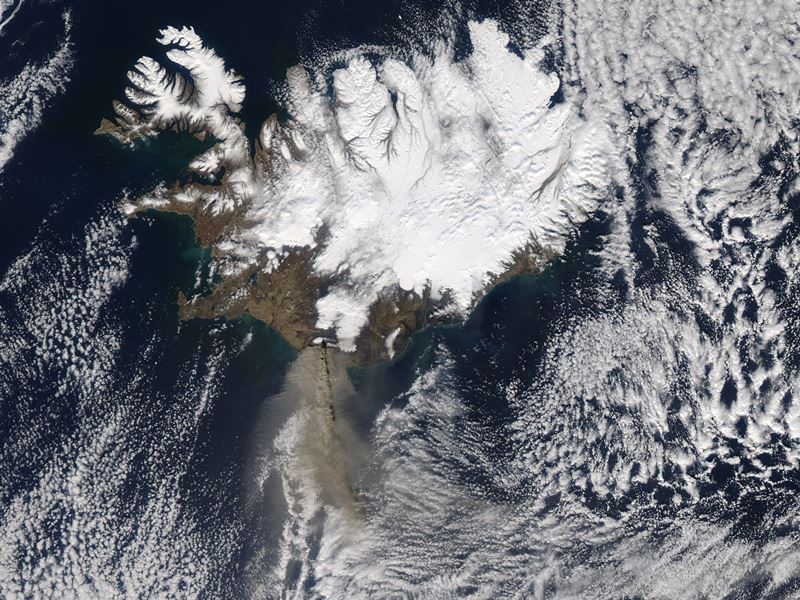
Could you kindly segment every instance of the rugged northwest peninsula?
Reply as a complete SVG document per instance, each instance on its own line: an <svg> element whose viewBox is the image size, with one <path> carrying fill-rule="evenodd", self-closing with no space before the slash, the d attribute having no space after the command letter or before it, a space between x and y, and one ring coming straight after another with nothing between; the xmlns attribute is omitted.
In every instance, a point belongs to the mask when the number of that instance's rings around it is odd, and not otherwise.
<svg viewBox="0 0 800 600"><path fill-rule="evenodd" d="M191 216L199 244L211 250L214 287L206 293L178 297L182 319L251 316L271 326L297 349L325 340L352 354L355 364L368 365L390 359L403 350L413 332L432 324L458 322L491 288L515 275L537 272L558 253L567 234L592 210L606 186L602 132L595 130L566 103L553 103L559 79L541 70L542 50L535 47L521 57L508 49L508 37L492 22L470 23L473 56L456 61L452 48L442 45L437 56L420 55L405 63L386 56L376 62L359 55L331 73L326 64L288 69L283 100L289 117L269 116L255 141L248 139L238 115L245 97L244 81L190 28L162 30L159 42L167 48L168 65L143 56L129 73L125 102L114 101L115 119L104 119L97 131L132 147L166 131L193 134L210 146L185 168L180 181L122 203L130 216L153 209Z"/></svg>

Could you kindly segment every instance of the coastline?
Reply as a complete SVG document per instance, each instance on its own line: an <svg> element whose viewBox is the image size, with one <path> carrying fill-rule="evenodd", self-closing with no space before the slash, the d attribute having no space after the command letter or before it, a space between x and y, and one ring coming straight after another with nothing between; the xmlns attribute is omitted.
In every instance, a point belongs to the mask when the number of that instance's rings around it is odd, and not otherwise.
<svg viewBox="0 0 800 600"><path fill-rule="evenodd" d="M252 319L269 327L296 351L326 343L337 348L334 332L316 327L316 301L324 295L330 280L313 272L313 259L317 250L306 247L290 250L273 271L266 271L267 255L262 256L249 268L237 275L204 282L198 293L190 298L185 290L179 290L176 299L179 318L186 321L222 319L233 322ZM355 352L341 352L349 357L352 367L368 368L398 361L404 357L414 337L432 328L443 326L461 326L468 322L495 291L521 278L539 275L561 256L530 241L504 263L504 270L497 274L490 273L484 288L475 294L470 307L463 313L454 310L448 294L433 299L428 286L421 295L395 286L385 289L370 308L368 320L358 335ZM211 259L214 248L198 233L197 222L192 212L149 206L127 215L131 219L159 215L170 215L190 218L196 249ZM386 341L391 336L391 352Z"/></svg>

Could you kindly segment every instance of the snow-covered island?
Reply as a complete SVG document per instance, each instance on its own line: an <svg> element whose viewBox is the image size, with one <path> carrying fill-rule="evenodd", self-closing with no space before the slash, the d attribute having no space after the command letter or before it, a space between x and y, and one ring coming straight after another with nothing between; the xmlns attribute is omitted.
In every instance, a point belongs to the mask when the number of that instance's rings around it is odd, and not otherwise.
<svg viewBox="0 0 800 600"><path fill-rule="evenodd" d="M195 180L161 187L123 204L129 215L151 208L191 215L201 244L212 247L213 265L221 280L210 295L179 299L184 318L251 315L272 326L297 348L326 337L363 365L390 358L402 349L412 333L427 324L462 319L487 290L510 275L536 271L563 249L565 241L607 191L610 180L605 160L610 132L580 115L573 101L552 102L560 80L540 67L545 53L540 45L517 54L509 48L509 37L492 21L468 23L473 53L459 61L445 37L437 36L428 48L375 52L350 51L343 68L333 68L328 60L288 69L283 100L289 119L267 118L256 140L249 140L237 115L245 98L245 82L190 28L162 30L160 39L169 62L142 57L129 73L125 100L114 102L115 120L104 120L98 130L128 144L170 129L189 131L214 141L211 147L187 165Z"/></svg>

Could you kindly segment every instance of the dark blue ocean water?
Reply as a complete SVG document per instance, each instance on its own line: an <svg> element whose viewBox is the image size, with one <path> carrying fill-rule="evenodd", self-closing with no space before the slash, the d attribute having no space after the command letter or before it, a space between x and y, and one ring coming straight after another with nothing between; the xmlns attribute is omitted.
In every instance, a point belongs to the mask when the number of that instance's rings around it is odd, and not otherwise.
<svg viewBox="0 0 800 600"><path fill-rule="evenodd" d="M0 179L0 272L5 272L22 254L39 244L55 255L80 255L84 230L98 215L112 213L124 190L133 195L162 181L173 182L202 145L191 137L168 133L134 151L93 133L102 118L111 115L111 99L122 97L126 72L143 53L158 56L161 50L154 40L161 26L191 24L246 80L248 92L242 115L249 132L254 135L264 118L279 108L271 94L287 68L318 47L350 47L360 43L397 41L391 25L406 3L355 1L331 3L309 0L297 2L229 2L222 11L218 4L183 1L119 3L82 0L70 4L75 62L66 91L45 108L42 125L21 141ZM196 245L189 218L151 213L129 222L122 237L136 241L130 259L128 279L103 310L115 316L120 346L116 367L120 383L140 372L146 355L148 374L131 406L147 416L132 424L134 437L156 436L179 392L180 373L197 364L196 379L208 375L203 356L223 353L222 371L214 374L220 388L200 427L190 468L181 483L192 511L209 519L202 527L242 518L241 480L253 426L263 402L278 391L295 353L272 329L251 320L178 322L176 300L178 289L191 290L198 269L208 262L207 253ZM481 380L489 353L499 362L518 365L511 357L532 340L523 331L543 336L549 308L564 292L560 270L542 279L520 279L491 294L465 327L439 328L416 335L409 351L391 364L352 373L364 399L360 424L365 433L378 410L406 389L443 340L464 357L464 382ZM59 46L63 26L61 16L67 4L26 2L0 41L0 78L12 76L27 62L41 60ZM58 382L43 374L17 377L50 414L42 434L44 447L55 448L74 431L78 397L51 407L49 397ZM9 499L34 485L38 466L35 459L7 469L2 498ZM29 424L14 414L14 398L5 398L0 411L0 439L16 439ZM135 505L147 488L146 456L142 456L128 485L125 500ZM246 556L241 556L226 567L232 591ZM486 16L502 12L499 3L487 3L472 10ZM420 4L418 9L436 19L439 4ZM487 403L479 410L502 411L502 407ZM514 326L508 327L507 314L516 314ZM6 383L16 375L4 373Z"/></svg>
<svg viewBox="0 0 800 600"><path fill-rule="evenodd" d="M42 126L24 138L0 179L0 274L38 240L45 239L52 252L79 253L83 228L99 215L112 211L124 188L134 195L161 181L172 182L200 147L191 137L167 134L135 151L91 134L102 118L111 115L111 100L122 96L126 72L141 54L160 55L155 39L160 26L191 24L246 81L248 92L242 116L251 135L267 115L280 108L271 95L286 69L317 47L350 47L364 42L393 42L395 17L407 3L367 1L228 2L223 10L213 2L107 2L80 0L71 4L76 62L67 91L46 108ZM115 293L107 311L124 317L115 325L120 335L119 380L130 378L147 355L149 373L140 395L148 403L137 408L148 416L134 423L143 436L159 435L159 427L179 392L180 373L197 363L197 380L208 374L206 357L221 354L226 357L215 377L220 386L199 429L190 469L181 484L195 514L209 516L197 526L211 528L243 518L242 472L262 404L280 390L295 353L272 329L251 320L178 322L176 300L178 289L189 290L209 256L196 245L189 218L151 213L128 223L124 236L136 239L126 283ZM350 372L363 401L357 423L365 435L378 411L392 401L399 405L419 372L430 367L444 348L454 357L454 379L475 420L503 425L509 410L501 388L513 378L528 382L539 376L546 339L567 324L624 307L631 286L654 286L677 263L688 280L697 275L688 244L665 216L647 209L647 172L638 173L641 192L632 228L637 269L632 278L618 277L612 286L598 286L598 252L609 226L608 215L595 214L577 234L564 255L540 275L517 278L491 292L463 326L435 327L415 335L407 352L388 364ZM62 29L60 16L66 5L28 1L0 40L0 79L18 71L21 65L54 49ZM586 503L601 512L613 515L635 502L665 504L671 496L653 484L636 489L619 504L606 504L587 491ZM766 500L750 498L729 517L740 522L741 536L755 535ZM36 468L23 461L8 471L2 499L29 487ZM226 567L226 585L234 598L249 544L246 524L239 522L243 549ZM731 474L719 468L702 492L706 498L724 489L734 500L742 489ZM54 408L47 434L55 441L67 435L74 422L69 404ZM14 414L12 397L0 405L0 440L12 439L24 425ZM645 225L654 226L671 251L657 258L638 237ZM46 406L54 382L45 376L24 378ZM504 12L502 2L486 2L470 8L478 15L497 16ZM508 440L498 435L493 451L498 462L513 451ZM479 470L459 469L465 481L491 485ZM129 482L129 499L134 503L143 486L135 477ZM433 19L442 6L427 2L418 8ZM787 473L783 484L789 493L796 488L797 473ZM494 495L513 503L516 490L498 489ZM729 509L711 504L697 508L718 515ZM145 456L135 472L147 480ZM687 399L675 391L675 408Z"/></svg>

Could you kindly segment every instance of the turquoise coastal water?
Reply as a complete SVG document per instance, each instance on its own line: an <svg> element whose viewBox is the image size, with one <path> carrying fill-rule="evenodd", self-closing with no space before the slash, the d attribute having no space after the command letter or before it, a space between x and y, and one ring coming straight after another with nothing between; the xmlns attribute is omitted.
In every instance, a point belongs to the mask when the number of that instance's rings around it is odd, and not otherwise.
<svg viewBox="0 0 800 600"><path fill-rule="evenodd" d="M119 533L138 526L167 482L176 481L170 495L181 513L197 520L192 529L210 552L210 587L226 597L237 597L250 542L243 476L259 412L280 389L296 352L269 327L249 319L180 322L177 313L176 295L208 284L208 253L197 245L188 217L147 212L126 223L118 214L119 201L180 178L183 167L207 145L188 135L167 134L131 148L92 134L102 118L112 116L111 100L123 96L126 72L142 54L159 55L162 50L154 40L162 26L191 24L246 80L248 92L242 115L249 133L255 133L263 119L278 108L272 96L286 69L316 47L349 47L359 43L392 41L394 34L384 24L399 13L400 5L360 2L344 5L310 2L230 6L224 11L190 2L116 4L112 16L106 3L84 0L71 5L25 2L0 41L0 51L9 58L0 65L0 77L11 76L29 60L39 60L58 47L65 10L69 7L75 62L66 91L44 111L42 126L25 136L0 180L0 274L19 264L32 264L32 276L0 292L0 315L6 336L27 365L36 365L39 340L27 334L33 323L61 314L67 304L79 302L89 330L84 344L103 388L68 382L69 356L63 367L56 356L40 368L8 362L0 367L0 435L5 439L2 502L4 506L40 484L39 474L53 460L70 461L72 439L94 438L98 424L114 423L118 413L126 415L107 455L127 475L118 485L111 465L97 466L94 477L105 486L97 511L111 498L121 506L105 539L118 545L117 564L127 548ZM430 363L440 339L462 337L471 345L481 331L471 328L433 329L416 334L409 351L392 363L352 374L361 398L360 431L367 437L375 413L407 389L415 372ZM124 278L104 300L92 287L95 275L106 265L105 251L121 261ZM109 234L97 256L86 256L87 230ZM61 545L61 531L32 514L30 521L41 524L41 536ZM55 516L69 513L57 497L44 494ZM42 312L34 320L25 320L28 307ZM238 540L229 547L217 547L220 539ZM86 569L98 567L84 556Z"/></svg>
<svg viewBox="0 0 800 600"><path fill-rule="evenodd" d="M35 580L43 563L66 582L62 589L82 589L96 596L234 598L255 597L247 586L275 566L279 554L289 557L262 597L311 596L335 577L345 586L394 585L410 591L441 584L458 597L498 597L497 590L522 597L645 598L634 584L646 564L657 584L699 564L715 579L716 565L754 555L774 542L762 564L776 564L797 545L796 510L800 476L785 452L797 440L778 430L756 457L744 445L758 412L738 418L739 438L708 428L720 453L674 462L675 449L696 452L687 430L701 410L713 412L737 406L733 381L718 399L686 363L703 358L672 339L682 321L698 321L697 339L721 340L732 322L719 323L673 289L694 289L701 272L691 243L650 194L658 174L646 161L651 132L643 126L636 138L638 164L630 164L630 190L614 189L603 206L612 211L625 200L625 241L618 238L620 220L598 211L573 233L564 253L538 274L517 277L492 289L462 324L430 327L413 335L407 350L388 363L346 370L355 390L347 411L333 411L334 403L286 407L281 395L299 355L274 330L252 318L180 321L176 297L210 288L209 251L198 246L189 217L151 211L126 220L118 211L120 200L188 176L183 169L209 142L173 132L131 148L91 134L124 91L126 72L142 54L163 55L154 39L163 25L192 25L246 80L249 92L241 116L250 135L273 110L285 69L316 49L397 41L401 2L228 3L165 2L109 3L81 0L70 4L75 63L67 89L43 109L42 125L23 140L0 178L0 578L0 596L18 580ZM26 1L0 42L0 78L57 48L66 4ZM755 560L731 598L792 598L800 589L800 577L788 573L775 591ZM326 483L341 483L345 452L329 441L334 421L347 424L365 469L336 489L344 507L325 501ZM487 2L466 7L463 14L513 14L519 3ZM779 294L787 308L787 329L797 328L796 289ZM789 289L788 275L775 264L767 269L769 286ZM433 20L447 3L424 2L418 13ZM747 377L759 372L743 343L740 357ZM651 375L666 366L676 368L649 387ZM780 243L796 244L794 224ZM315 385L308 395L324 397L325 385ZM796 400L788 392L780 401L786 410ZM456 53L470 51L462 34ZM767 364L774 359L766 350L757 360ZM760 391L769 400L769 380Z"/></svg>

